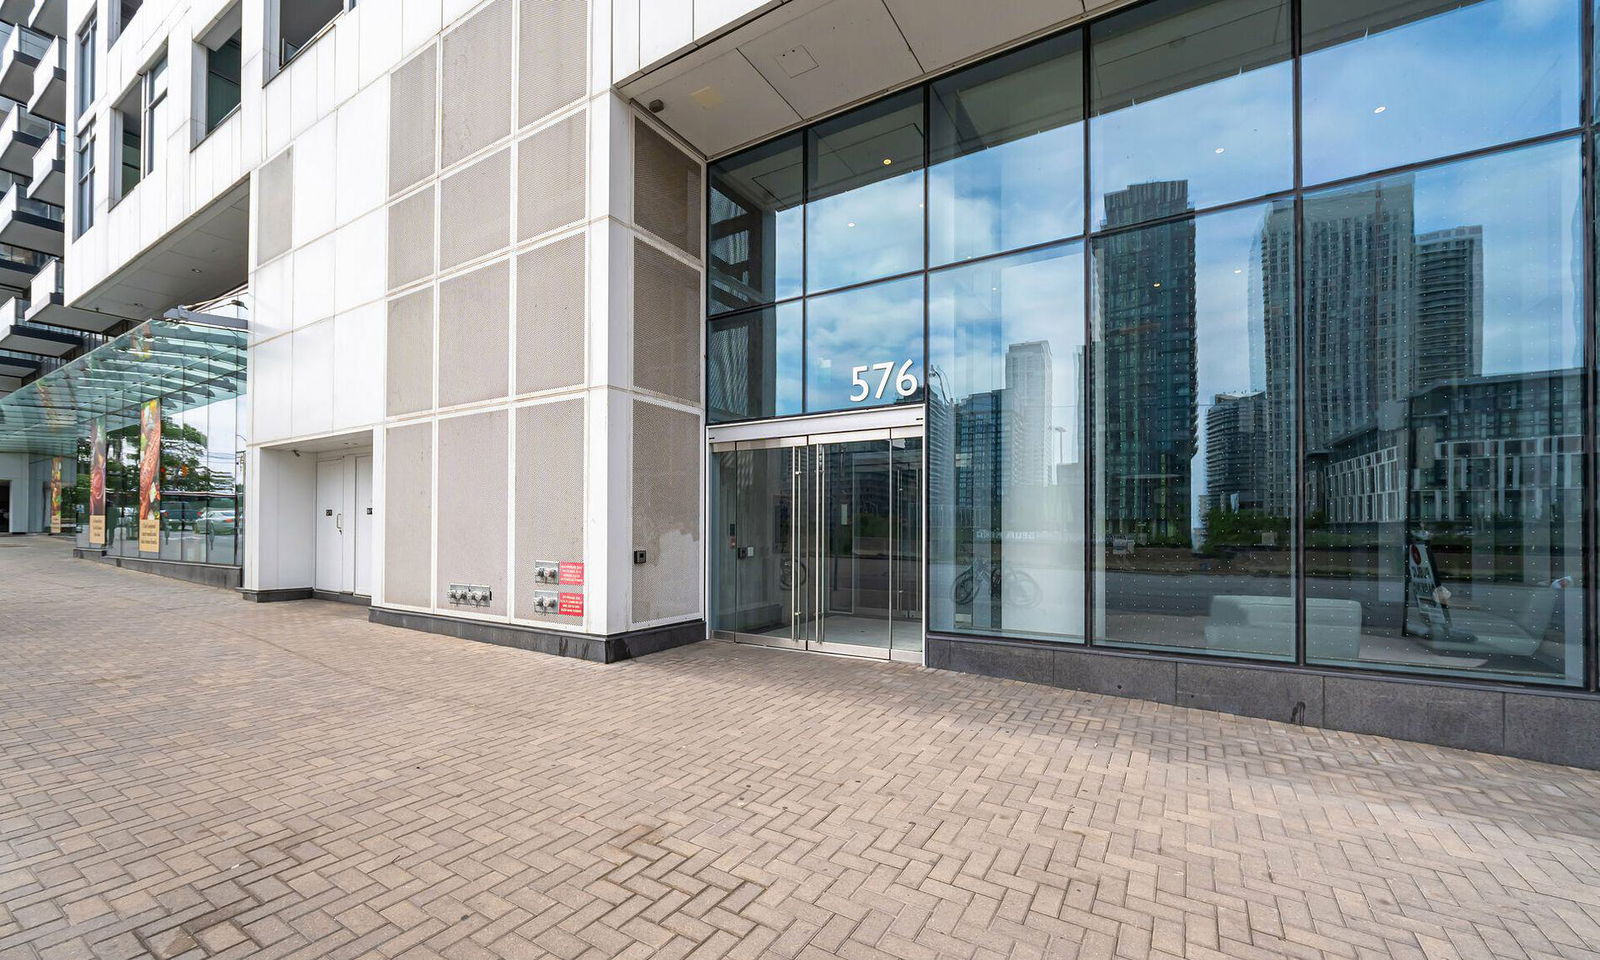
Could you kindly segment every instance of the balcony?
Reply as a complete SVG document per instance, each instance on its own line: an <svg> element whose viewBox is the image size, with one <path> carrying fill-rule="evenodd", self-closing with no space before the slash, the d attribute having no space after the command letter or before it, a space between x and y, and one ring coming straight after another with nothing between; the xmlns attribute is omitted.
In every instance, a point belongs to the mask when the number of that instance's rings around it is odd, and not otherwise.
<svg viewBox="0 0 1600 960"><path fill-rule="evenodd" d="M0 50L0 95L24 104L32 98L33 78L34 71L49 54L52 43L51 38L34 32L18 25L10 33ZM0 0L0 16L4 16L4 9L10 0Z"/></svg>
<svg viewBox="0 0 1600 960"><path fill-rule="evenodd" d="M20 186L12 186L0 200L0 243L60 258L64 252L63 212L61 208L26 197Z"/></svg>
<svg viewBox="0 0 1600 960"><path fill-rule="evenodd" d="M30 174L28 194L33 199L57 206L64 206L66 187L66 148L64 131L58 127L51 138L34 154Z"/></svg>
<svg viewBox="0 0 1600 960"><path fill-rule="evenodd" d="M58 39L51 43L47 53L34 69L32 81L32 96L27 103L29 112L57 124L65 123L66 117L66 42Z"/></svg>
<svg viewBox="0 0 1600 960"><path fill-rule="evenodd" d="M4 20L8 24L19 24L28 22L34 5L33 0L0 0L0 20Z"/></svg>
<svg viewBox="0 0 1600 960"><path fill-rule="evenodd" d="M17 297L28 297L34 280L50 258L34 251L8 247L0 243L0 306Z"/></svg>
<svg viewBox="0 0 1600 960"><path fill-rule="evenodd" d="M124 320L122 317L66 306L64 302L64 263L60 260L50 260L35 276L27 296L29 305L24 315L26 322L97 334L105 334Z"/></svg>
<svg viewBox="0 0 1600 960"><path fill-rule="evenodd" d="M34 115L17 105L0 124L0 169L21 178L31 177L35 155L47 140L55 136L55 126L48 121Z"/></svg>
<svg viewBox="0 0 1600 960"><path fill-rule="evenodd" d="M28 26L36 32L57 37L66 37L68 33L67 24L68 0L34 0L31 15L27 20ZM1 9L8 4L0 4Z"/></svg>
<svg viewBox="0 0 1600 960"><path fill-rule="evenodd" d="M17 352L0 350L0 377L15 378L19 379L28 377L39 372L42 366L38 359L26 356Z"/></svg>
<svg viewBox="0 0 1600 960"><path fill-rule="evenodd" d="M78 333L30 323L25 320L26 301L17 300L0 312L0 349L45 357L62 357L84 346L85 337Z"/></svg>

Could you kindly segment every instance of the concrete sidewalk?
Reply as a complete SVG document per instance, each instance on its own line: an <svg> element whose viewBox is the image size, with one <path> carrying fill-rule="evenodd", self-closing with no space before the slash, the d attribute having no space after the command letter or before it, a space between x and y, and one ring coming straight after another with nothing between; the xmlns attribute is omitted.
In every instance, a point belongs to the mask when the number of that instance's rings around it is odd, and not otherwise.
<svg viewBox="0 0 1600 960"><path fill-rule="evenodd" d="M230 593L73 560L62 541L0 538L0 959L91 957L715 958L1600 957L1600 775L1508 759L889 664L706 643L608 667L371 625L360 608L317 602L252 605Z"/></svg>

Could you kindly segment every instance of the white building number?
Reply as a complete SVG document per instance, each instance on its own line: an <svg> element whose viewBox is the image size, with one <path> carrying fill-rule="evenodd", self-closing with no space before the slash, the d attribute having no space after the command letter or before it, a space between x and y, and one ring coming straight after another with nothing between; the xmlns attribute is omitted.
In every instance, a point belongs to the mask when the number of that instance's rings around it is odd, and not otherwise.
<svg viewBox="0 0 1600 960"><path fill-rule="evenodd" d="M852 367L851 372L852 392L850 402L857 403L871 399L883 399L893 379L895 393L901 397L909 397L915 394L920 385L911 370L914 361L907 359L900 364L897 373L893 360ZM878 374L875 390L869 374Z"/></svg>

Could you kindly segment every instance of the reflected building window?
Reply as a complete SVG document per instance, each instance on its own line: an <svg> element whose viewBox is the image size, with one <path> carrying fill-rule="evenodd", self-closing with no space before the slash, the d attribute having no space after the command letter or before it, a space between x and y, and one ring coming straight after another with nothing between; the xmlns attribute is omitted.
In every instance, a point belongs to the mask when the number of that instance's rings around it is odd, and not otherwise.
<svg viewBox="0 0 1600 960"><path fill-rule="evenodd" d="M802 292L803 193L802 135L793 134L709 166L710 200L707 247L709 288L707 309L711 314L793 298Z"/></svg>
<svg viewBox="0 0 1600 960"><path fill-rule="evenodd" d="M708 386L707 417L713 423L791 415L803 412L803 363L804 335L802 305L797 301L717 319L710 324L707 343Z"/></svg>

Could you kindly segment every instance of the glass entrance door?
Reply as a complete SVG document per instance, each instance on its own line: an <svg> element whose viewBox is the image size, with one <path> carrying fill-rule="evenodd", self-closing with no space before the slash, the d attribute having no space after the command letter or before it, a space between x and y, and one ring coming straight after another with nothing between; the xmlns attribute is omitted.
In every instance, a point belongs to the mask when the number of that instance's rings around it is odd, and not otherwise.
<svg viewBox="0 0 1600 960"><path fill-rule="evenodd" d="M922 647L922 440L919 427L843 435L825 435L719 444L713 448L711 614L714 633L730 639L859 656L920 660Z"/></svg>

